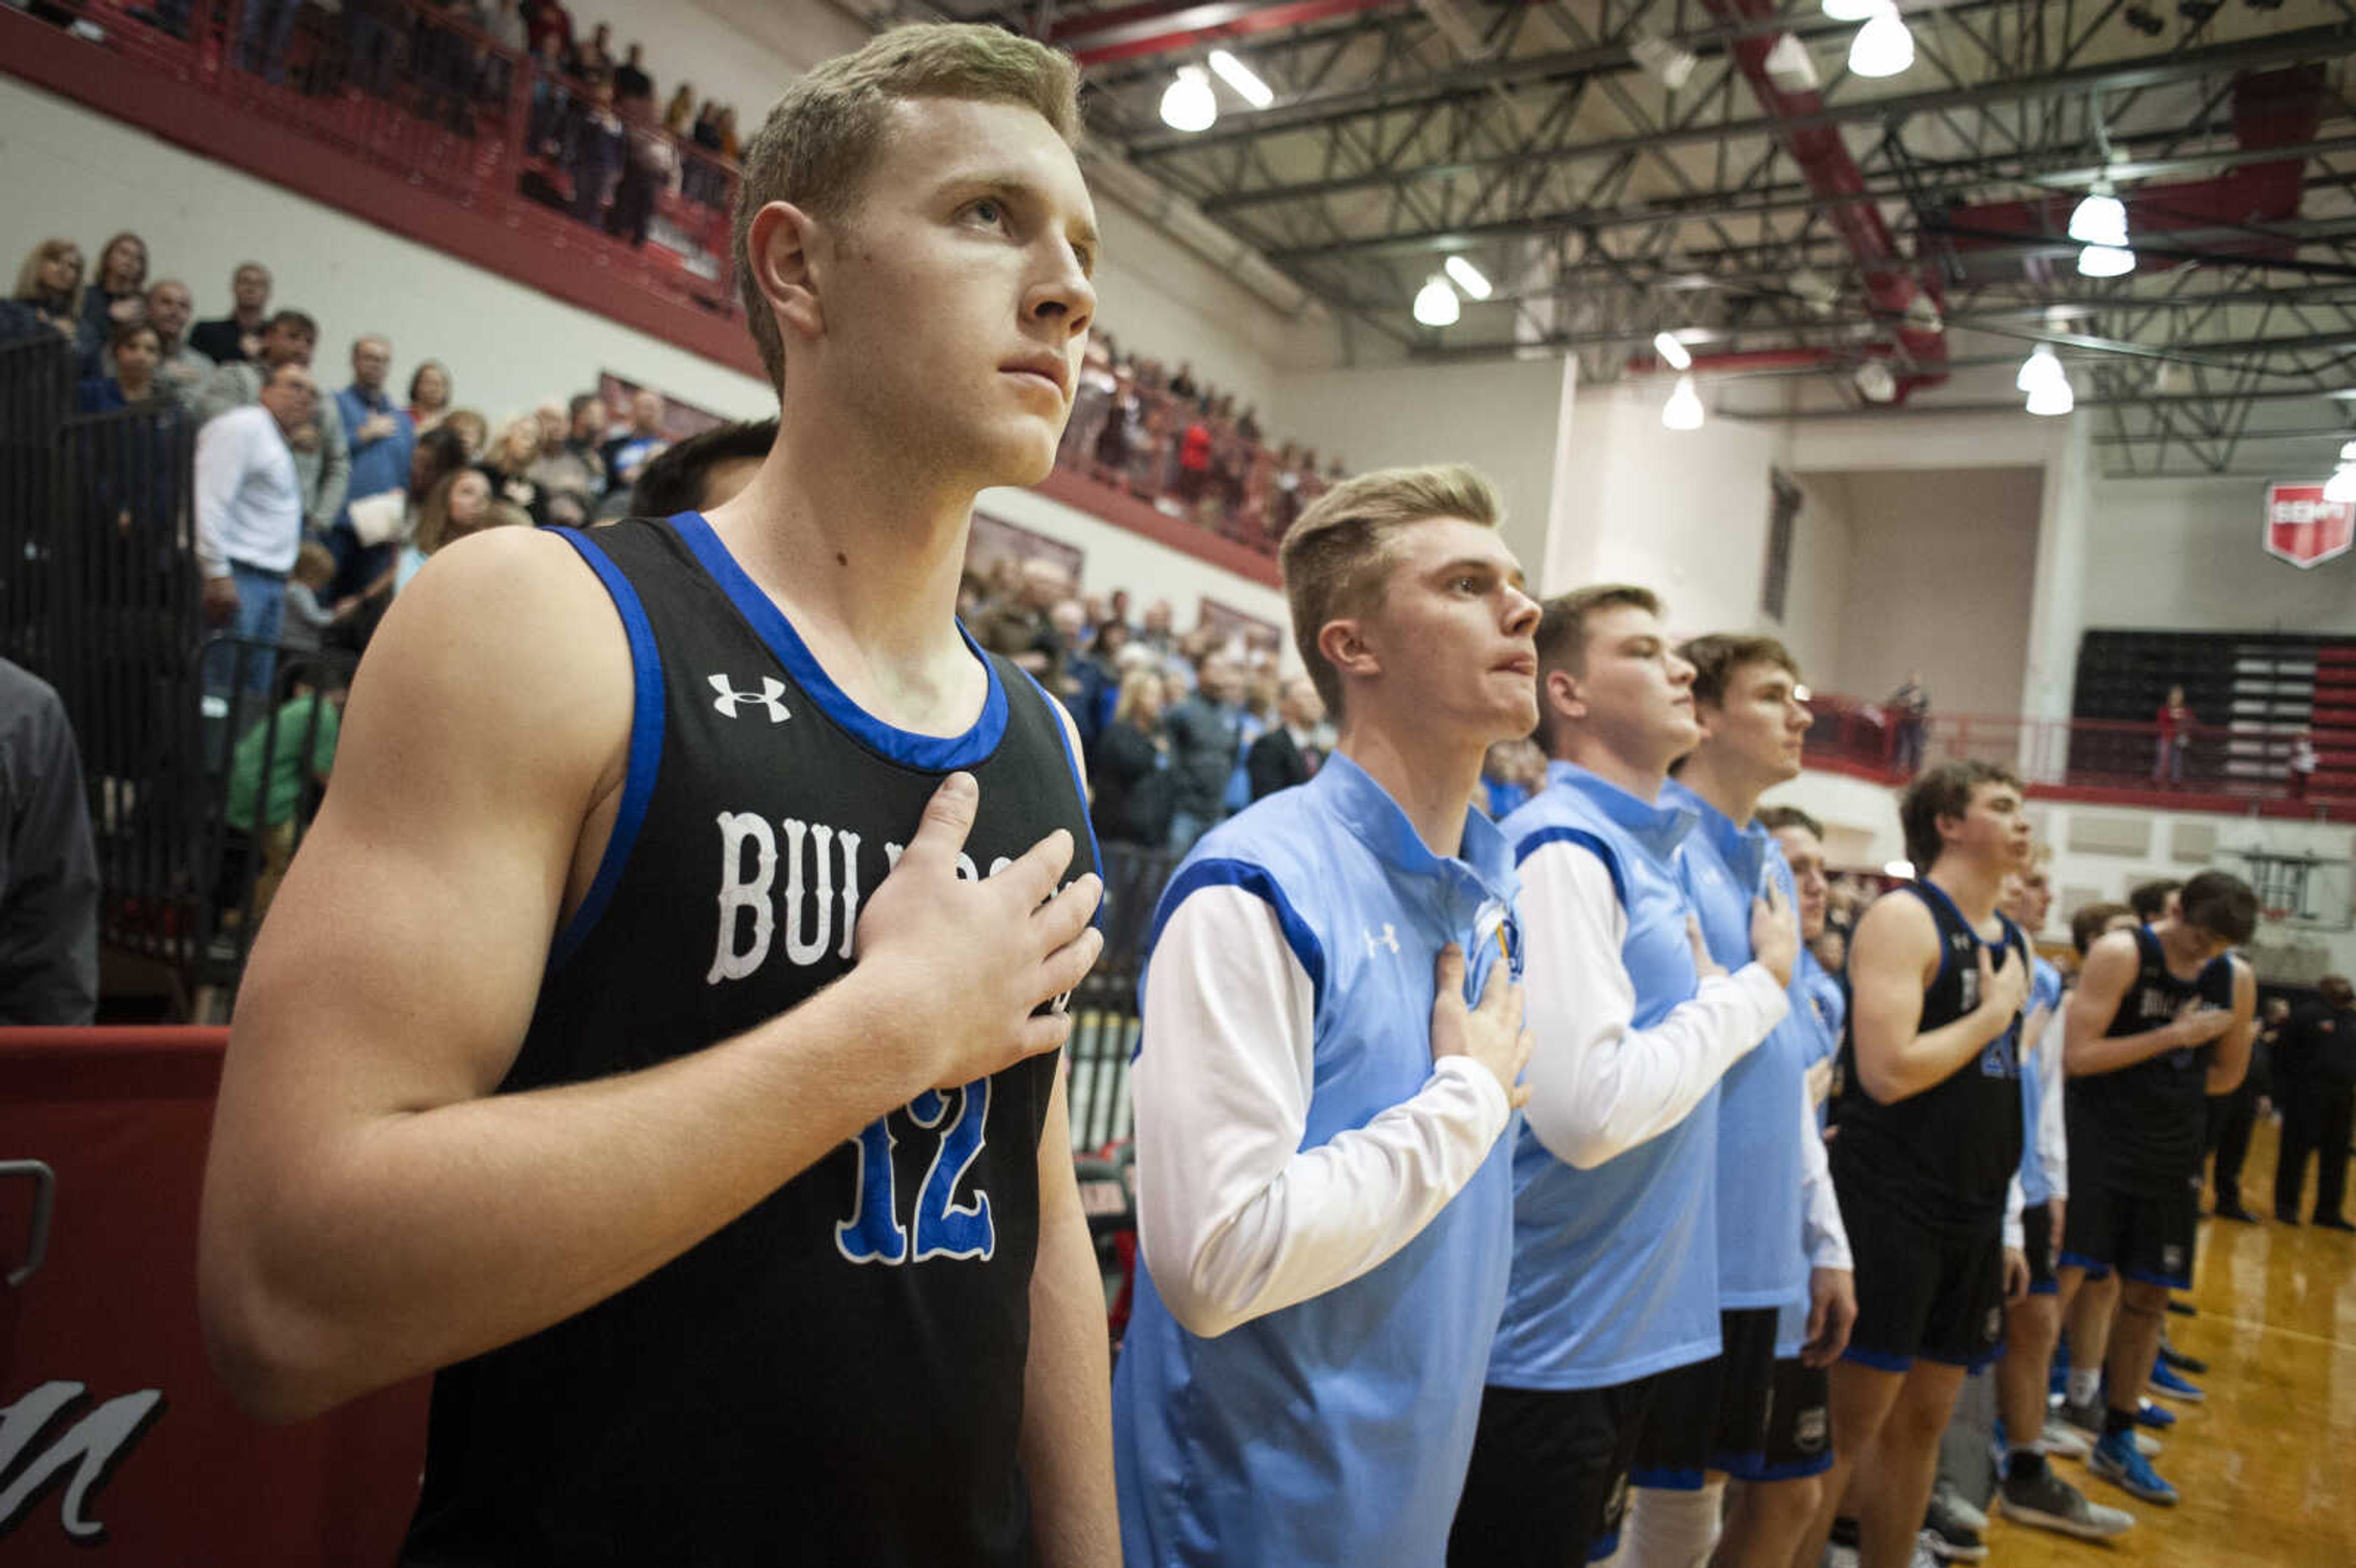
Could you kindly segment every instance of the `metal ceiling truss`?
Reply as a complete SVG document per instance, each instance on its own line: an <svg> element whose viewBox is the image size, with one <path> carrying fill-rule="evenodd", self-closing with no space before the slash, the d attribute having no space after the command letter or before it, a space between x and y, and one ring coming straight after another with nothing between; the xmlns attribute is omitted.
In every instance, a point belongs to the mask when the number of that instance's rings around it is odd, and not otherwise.
<svg viewBox="0 0 2356 1568"><path fill-rule="evenodd" d="M1916 40L1916 68L1887 82L1852 78L1840 59L1855 27L1797 0L1758 20L1711 0L1170 0L1087 8L1043 4L987 14L1072 48L1087 65L1091 129L1338 314L1373 326L1423 357L1451 360L1547 349L1577 356L1590 381L1644 369L1655 333L1681 329L1697 355L1727 364L1729 412L1772 397L1779 417L1816 417L1862 406L1842 370L1871 357L1911 368L1902 326L1845 245L1847 209L1872 208L1955 338L1932 373L2010 362L2042 339L2074 368L2105 467L2121 474L2233 473L2249 457L2316 466L2351 402L2298 407L2356 383L2356 129L2344 62L2356 53L2356 0L2229 0L2205 16L2159 0L1900 0ZM2105 176L2154 204L2199 183L2267 182L2283 219L2254 222L2238 204L2136 229L2137 272L2103 282L2075 275L2076 246L2040 227ZM1217 42L1276 90L1270 109L1229 111L1198 136L1168 131L1157 112L1172 67ZM2244 73L2329 62L2319 112L2288 139L2249 134ZM1413 325L1408 302L1446 256L1472 260L1494 287L1445 333ZM1784 32L1810 46L1815 90L1777 104L1740 66ZM1858 178L1830 187L1794 158L1795 136L1836 133ZM1671 91L1635 56L1646 38L1666 39L1694 57L1688 76ZM1961 389L1903 412L1994 411ZM1744 389L1740 357L1760 355L1759 387ZM1827 370L1844 404L1824 407Z"/></svg>

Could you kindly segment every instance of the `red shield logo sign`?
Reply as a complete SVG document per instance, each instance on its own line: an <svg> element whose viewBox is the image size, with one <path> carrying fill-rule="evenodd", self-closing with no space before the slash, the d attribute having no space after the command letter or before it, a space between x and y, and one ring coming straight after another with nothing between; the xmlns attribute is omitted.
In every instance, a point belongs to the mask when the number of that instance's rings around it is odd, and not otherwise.
<svg viewBox="0 0 2356 1568"><path fill-rule="evenodd" d="M2268 485L2264 532L2266 552L2300 568L2309 569L2349 551L2356 539L2356 506L2325 500L2321 483L2276 483Z"/></svg>

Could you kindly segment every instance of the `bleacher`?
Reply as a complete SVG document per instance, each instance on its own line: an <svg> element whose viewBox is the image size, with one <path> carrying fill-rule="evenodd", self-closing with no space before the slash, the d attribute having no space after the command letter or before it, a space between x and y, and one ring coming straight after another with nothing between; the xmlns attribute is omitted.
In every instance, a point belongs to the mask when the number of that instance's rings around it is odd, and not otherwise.
<svg viewBox="0 0 2356 1568"><path fill-rule="evenodd" d="M2134 629L2090 629L2082 639L2076 670L2068 770L2076 778L2150 779L2158 743L2151 725L2171 686L2180 686L2198 721L2186 747L2183 788L2256 799L2286 794L2294 740L2301 730L2311 730L2319 764L2309 789L2309 799L2338 802L2356 797L2356 638L2280 633L2199 633Z"/></svg>

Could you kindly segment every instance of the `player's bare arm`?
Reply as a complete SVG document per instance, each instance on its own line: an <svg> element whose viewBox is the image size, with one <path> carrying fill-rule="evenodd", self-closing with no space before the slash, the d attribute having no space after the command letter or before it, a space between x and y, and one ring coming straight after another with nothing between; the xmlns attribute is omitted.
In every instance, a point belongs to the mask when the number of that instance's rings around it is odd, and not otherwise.
<svg viewBox="0 0 2356 1568"><path fill-rule="evenodd" d="M1039 1147L1040 1232L1029 1297L1031 1312L1021 1444L1023 1472L1028 1481L1038 1568L1099 1568L1119 1559L1109 1395L1110 1370L1101 1275L1077 1188L1070 1144L1066 1072L1058 1076Z"/></svg>
<svg viewBox="0 0 2356 1568"><path fill-rule="evenodd" d="M2123 931L2104 934L2091 948L2065 1016L2064 1068L2067 1075L2083 1077L2117 1071L2173 1050L2198 1046L2220 1036L2233 1025L2235 1014L2216 1008L2197 1009L2158 1027L2130 1035L2110 1036L2104 1034L2136 981L2141 964L2140 951L2132 932Z"/></svg>
<svg viewBox="0 0 2356 1568"><path fill-rule="evenodd" d="M2252 967L2237 955L2229 958L2234 979L2233 1000L2228 1022L2218 1038L2219 1048L2205 1077L2205 1091L2211 1095L2229 1093L2239 1088L2247 1073L2258 1029L2256 1015L2256 984Z"/></svg>
<svg viewBox="0 0 2356 1568"><path fill-rule="evenodd" d="M289 1420L535 1332L614 1294L709 1235L882 1114L936 1084L963 1083L1061 1043L1068 1021L1031 1012L1082 978L1100 943L1087 927L1099 885L1087 878L1049 900L1073 846L1058 832L988 882L958 883L953 863L975 807L970 780L943 787L894 871L861 912L857 970L800 1007L738 1037L643 1072L530 1093L496 1096L527 1029L552 939L601 855L630 732L630 658L611 600L570 548L530 530L492 530L440 554L389 615L350 697L334 787L281 892L247 974L220 1096L200 1228L200 1295L209 1346L230 1387L259 1414Z"/></svg>
<svg viewBox="0 0 2356 1568"><path fill-rule="evenodd" d="M1939 971L1940 944L1936 923L1920 899L1888 897L1876 901L1858 923L1848 965L1853 989L1853 1033L1858 1078L1869 1093L1885 1104L1907 1098L1939 1083L2008 1028L2026 993L2027 967L2016 955L1996 969L1982 951L1979 1003L1971 1012L1937 1029L1920 1033L1923 994Z"/></svg>

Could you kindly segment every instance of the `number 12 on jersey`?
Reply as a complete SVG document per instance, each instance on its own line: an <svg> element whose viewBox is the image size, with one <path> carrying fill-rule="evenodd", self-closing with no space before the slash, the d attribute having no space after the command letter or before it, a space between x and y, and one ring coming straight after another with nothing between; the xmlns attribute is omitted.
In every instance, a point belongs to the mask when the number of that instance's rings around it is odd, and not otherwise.
<svg viewBox="0 0 2356 1568"><path fill-rule="evenodd" d="M851 1262L897 1264L939 1257L988 1259L994 1253L994 1229L988 1194L977 1189L969 1203L954 1202L956 1192L984 1146L991 1083L985 1077L948 1093L926 1090L900 1112L923 1131L942 1130L916 1197L914 1217L914 1251L911 1256L909 1229L900 1222L893 1152L898 1141L891 1129L892 1115L877 1119L849 1142L857 1157L855 1197L851 1217L835 1225L837 1249Z"/></svg>

